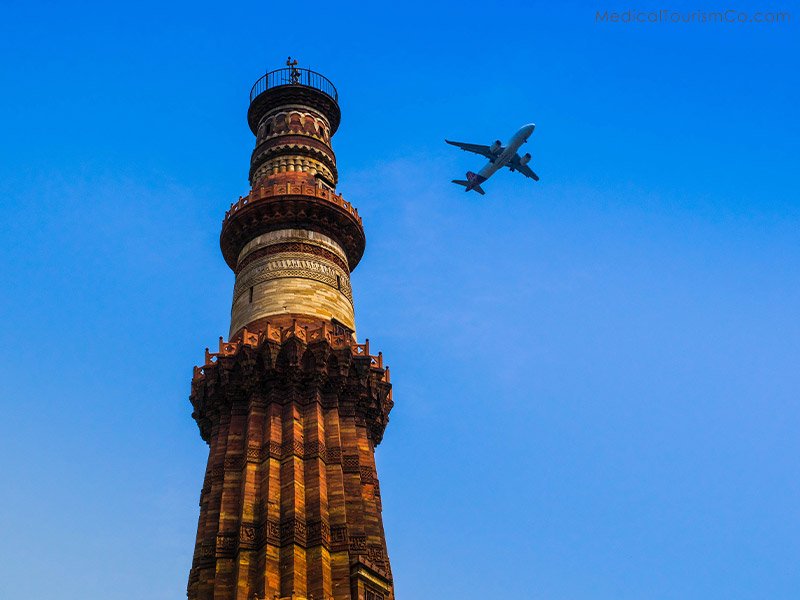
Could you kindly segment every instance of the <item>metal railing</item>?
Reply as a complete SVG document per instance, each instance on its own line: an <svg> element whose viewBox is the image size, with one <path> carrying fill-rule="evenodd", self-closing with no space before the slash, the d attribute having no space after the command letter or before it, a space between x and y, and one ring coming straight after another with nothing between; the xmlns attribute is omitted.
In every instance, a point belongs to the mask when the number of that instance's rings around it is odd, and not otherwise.
<svg viewBox="0 0 800 600"><path fill-rule="evenodd" d="M332 82L322 75L309 69L292 67L274 70L267 73L258 80L253 86L250 93L250 102L252 103L255 98L266 91L277 87L295 85L300 85L310 87L328 95L334 100L338 102L338 93Z"/></svg>

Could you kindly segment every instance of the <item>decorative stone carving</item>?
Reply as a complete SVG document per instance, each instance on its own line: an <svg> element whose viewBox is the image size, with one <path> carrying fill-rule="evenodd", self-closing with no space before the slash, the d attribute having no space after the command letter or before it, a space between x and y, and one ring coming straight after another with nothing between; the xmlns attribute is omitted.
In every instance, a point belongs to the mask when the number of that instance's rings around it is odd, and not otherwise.
<svg viewBox="0 0 800 600"><path fill-rule="evenodd" d="M344 473L360 473L359 462L358 455L344 455L342 458L342 467Z"/></svg>
<svg viewBox="0 0 800 600"><path fill-rule="evenodd" d="M349 549L349 543L348 539L347 528L343 526L331 528L331 551L343 551Z"/></svg>
<svg viewBox="0 0 800 600"><path fill-rule="evenodd" d="M352 303L352 290L350 286L349 274L336 263L301 252L282 252L260 257L249 264L238 274L234 290L234 302L244 293L254 286L273 279L288 278L301 278L321 282L340 292Z"/></svg>

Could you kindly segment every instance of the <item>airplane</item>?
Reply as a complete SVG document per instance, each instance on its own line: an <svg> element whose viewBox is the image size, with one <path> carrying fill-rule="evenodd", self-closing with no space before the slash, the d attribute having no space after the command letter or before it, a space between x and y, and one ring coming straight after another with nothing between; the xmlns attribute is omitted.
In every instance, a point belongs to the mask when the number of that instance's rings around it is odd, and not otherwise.
<svg viewBox="0 0 800 600"><path fill-rule="evenodd" d="M532 134L535 128L535 124L528 124L519 129L504 148L498 139L490 146L457 142L445 140L448 144L453 145L467 151L482 155L490 160L477 174L469 170L466 174L467 180L452 180L452 182L465 187L465 191L475 190L482 195L486 194L480 185L505 165L512 171L517 171L538 182L539 176L527 166L532 154L528 153L521 157L516 151L522 146Z"/></svg>

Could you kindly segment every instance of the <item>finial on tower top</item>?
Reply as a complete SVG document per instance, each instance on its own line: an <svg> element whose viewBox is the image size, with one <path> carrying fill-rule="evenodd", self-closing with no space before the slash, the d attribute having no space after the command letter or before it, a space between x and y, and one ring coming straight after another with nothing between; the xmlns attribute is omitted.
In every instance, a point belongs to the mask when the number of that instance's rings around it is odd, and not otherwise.
<svg viewBox="0 0 800 600"><path fill-rule="evenodd" d="M286 65L291 68L290 76L291 78L291 82L294 84L298 83L300 78L300 72L297 68L298 61L295 58L294 61L290 55L286 60Z"/></svg>

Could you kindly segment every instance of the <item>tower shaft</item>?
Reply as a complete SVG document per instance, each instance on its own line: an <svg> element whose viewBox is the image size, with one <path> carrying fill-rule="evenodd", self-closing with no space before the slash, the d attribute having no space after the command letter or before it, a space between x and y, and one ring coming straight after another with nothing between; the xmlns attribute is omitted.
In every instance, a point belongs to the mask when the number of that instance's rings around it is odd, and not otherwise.
<svg viewBox="0 0 800 600"><path fill-rule="evenodd" d="M254 86L247 120L257 139L250 166L251 191L226 213L221 236L222 255L236 274L229 341L220 340L219 352L207 352L204 366L195 368L190 397L201 435L209 445L208 463L200 499L200 516L188 591L189 600L241 600L286 598L328 600L390 600L395 597L381 514L381 498L374 456L393 405L388 371L380 354L371 356L368 343L357 344L350 274L363 254L365 238L359 213L334 190L338 175L330 140L341 119L335 89L322 75L293 67L269 73Z"/></svg>

